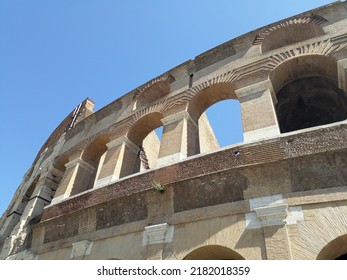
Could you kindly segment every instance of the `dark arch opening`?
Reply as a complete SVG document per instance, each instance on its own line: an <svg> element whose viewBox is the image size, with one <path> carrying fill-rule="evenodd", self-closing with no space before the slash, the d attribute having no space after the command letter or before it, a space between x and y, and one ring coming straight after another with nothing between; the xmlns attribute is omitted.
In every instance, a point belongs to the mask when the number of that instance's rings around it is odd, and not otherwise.
<svg viewBox="0 0 347 280"><path fill-rule="evenodd" d="M344 120L347 118L347 97L342 89L339 88L336 81L328 78L317 76L311 77L299 78L289 83L280 89L277 94L277 99L276 110L281 132L283 133L297 130L331 123Z"/></svg>
<svg viewBox="0 0 347 280"><path fill-rule="evenodd" d="M347 260L347 253L344 254L336 258L335 260Z"/></svg>

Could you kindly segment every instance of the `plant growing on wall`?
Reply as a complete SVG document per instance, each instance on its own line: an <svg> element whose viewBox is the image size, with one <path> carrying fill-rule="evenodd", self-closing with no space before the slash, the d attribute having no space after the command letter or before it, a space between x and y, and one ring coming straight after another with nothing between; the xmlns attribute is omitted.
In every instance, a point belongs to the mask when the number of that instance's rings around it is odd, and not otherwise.
<svg viewBox="0 0 347 280"><path fill-rule="evenodd" d="M154 181L153 182L152 184L153 188L162 193L165 191L165 186L158 182Z"/></svg>

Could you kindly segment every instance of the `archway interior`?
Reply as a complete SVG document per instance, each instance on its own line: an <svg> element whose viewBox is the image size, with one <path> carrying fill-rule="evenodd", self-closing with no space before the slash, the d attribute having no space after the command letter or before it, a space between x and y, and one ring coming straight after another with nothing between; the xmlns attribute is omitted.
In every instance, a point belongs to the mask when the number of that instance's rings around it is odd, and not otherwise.
<svg viewBox="0 0 347 280"><path fill-rule="evenodd" d="M292 44L312 38L323 35L324 31L321 26L313 23L304 23L300 24L290 24L286 26L282 26L278 29L273 31L266 37L262 43L261 47L262 53L264 53L288 45Z"/></svg>
<svg viewBox="0 0 347 280"><path fill-rule="evenodd" d="M347 260L347 234L340 236L328 243L321 251L318 255L317 258L319 260Z"/></svg>
<svg viewBox="0 0 347 280"><path fill-rule="evenodd" d="M277 94L277 99L276 110L280 129L282 133L288 132L331 123L344 120L347 118L347 97L343 90L338 87L337 82L331 79L319 76L314 76L297 79L282 87Z"/></svg>
<svg viewBox="0 0 347 280"><path fill-rule="evenodd" d="M191 252L185 257L184 256L184 260L244 260L244 258L238 253L229 248L223 246L217 245L210 245L202 247L201 247Z"/></svg>
<svg viewBox="0 0 347 280"><path fill-rule="evenodd" d="M235 89L233 83L223 82L206 87L196 94L189 104L188 111L194 120L197 121L198 127L197 139L198 147L195 152L195 154L213 151L221 147L241 142L243 141L242 126L242 122L240 104L235 93Z"/></svg>
<svg viewBox="0 0 347 280"><path fill-rule="evenodd" d="M155 167L157 161L159 156L159 152L161 143L161 137L163 124L162 124L161 120L163 117L162 113L154 112L146 115L139 119L132 127L127 135L128 139L132 142L139 148L138 157L134 164L133 173L141 171Z"/></svg>
<svg viewBox="0 0 347 280"><path fill-rule="evenodd" d="M229 99L218 102L209 107L199 118L199 137L200 151L201 153L215 150L219 148L238 143L243 142L243 135L240 102L234 99Z"/></svg>
<svg viewBox="0 0 347 280"><path fill-rule="evenodd" d="M99 137L89 144L82 156L82 159L91 166L93 167L93 171L88 171L86 170L82 172L88 172L88 174L83 174L82 178L83 177L85 181L82 185L81 183L79 188L73 188L71 195L73 195L84 191L93 188L96 179L101 169L106 154L107 148L106 144L111 140L108 135L104 135Z"/></svg>

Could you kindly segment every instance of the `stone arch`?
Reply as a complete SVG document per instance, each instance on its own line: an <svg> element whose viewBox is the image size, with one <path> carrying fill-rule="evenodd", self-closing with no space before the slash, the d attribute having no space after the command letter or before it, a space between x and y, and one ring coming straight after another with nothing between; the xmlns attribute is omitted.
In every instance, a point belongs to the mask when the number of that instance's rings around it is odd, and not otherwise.
<svg viewBox="0 0 347 280"><path fill-rule="evenodd" d="M163 119L163 115L159 112L151 112L141 117L135 121L125 136L134 144L135 144L138 150L138 160L134 161L136 162L133 173L135 173L142 170L151 168L155 166L159 155L160 144L160 140L154 130L164 125L160 120Z"/></svg>
<svg viewBox="0 0 347 280"><path fill-rule="evenodd" d="M74 187L71 192L71 195L73 195L87 190L93 188L97 176L100 171L107 149L106 145L110 140L109 135L101 135L92 141L84 150L81 158L89 167L84 169L86 174L83 174L83 184L79 184L79 187Z"/></svg>
<svg viewBox="0 0 347 280"><path fill-rule="evenodd" d="M286 61L279 65L270 73L270 77L277 100L276 111L279 125L282 133L311 127L341 121L347 118L347 97L343 90L338 87L337 68L337 63L335 59L329 56L317 55L308 55L306 56L299 56Z"/></svg>
<svg viewBox="0 0 347 280"><path fill-rule="evenodd" d="M106 144L110 141L110 137L107 135L103 135L101 136L100 136L95 139L90 143L88 145L85 149L82 155L82 159L88 163L92 165L95 163L106 150L107 149Z"/></svg>
<svg viewBox="0 0 347 280"><path fill-rule="evenodd" d="M55 160L54 165L55 168L63 173L65 172L66 168L66 166L65 166L69 161L69 156L66 154L65 154L61 156Z"/></svg>
<svg viewBox="0 0 347 280"><path fill-rule="evenodd" d="M218 102L229 99L238 99L235 93L235 88L233 83L221 82L222 83L217 83L209 86L197 92L189 103L188 107L188 111L193 118L197 120L206 109L211 106Z"/></svg>
<svg viewBox="0 0 347 280"><path fill-rule="evenodd" d="M317 260L327 260L342 259L346 260L347 258L347 234L346 234L336 238L327 244L320 252L317 257Z"/></svg>
<svg viewBox="0 0 347 280"><path fill-rule="evenodd" d="M264 53L276 49L280 48L284 46L292 44L313 38L324 34L323 28L318 25L309 23L300 24L288 25L274 31L269 34L264 40L261 45L261 52Z"/></svg>
<svg viewBox="0 0 347 280"><path fill-rule="evenodd" d="M264 29L256 36L253 45L261 45L261 53L263 53L286 46L292 44L310 39L319 36L324 35L325 33L321 24L327 21L319 16L309 15L305 17L292 18L270 26Z"/></svg>
<svg viewBox="0 0 347 280"><path fill-rule="evenodd" d="M188 111L192 118L198 125L197 135L198 137L199 149L196 149L196 153L212 151L220 147L219 146L218 140L208 118L205 113L209 108L218 103L226 100L233 101L237 102L237 104L227 104L230 105L240 106L238 99L235 93L235 87L233 83L229 82L220 82L208 86L204 88L197 92L191 100L188 105ZM224 124L232 124L234 120L225 120ZM240 120L237 121L241 123L241 113L239 116ZM226 130L228 130L225 125Z"/></svg>
<svg viewBox="0 0 347 280"><path fill-rule="evenodd" d="M170 84L165 81L161 81L154 84L145 90L141 94L137 100L135 106L135 108L141 108L146 106L168 94L170 91Z"/></svg>
<svg viewBox="0 0 347 280"><path fill-rule="evenodd" d="M175 80L174 77L168 74L166 74L162 76L157 78L142 86L135 92L133 99L134 104L133 106L133 110L145 107L154 102L154 101L159 99L170 93L170 87L171 83Z"/></svg>
<svg viewBox="0 0 347 280"><path fill-rule="evenodd" d="M242 255L231 249L227 247L218 245L209 245L201 247L200 247L192 251L186 255L183 259L186 260L243 260L245 259Z"/></svg>
<svg viewBox="0 0 347 280"><path fill-rule="evenodd" d="M140 146L145 138L150 132L159 127L163 125L161 121L163 117L163 115L159 112L152 112L143 116L136 120L127 133L127 138L131 141L138 146Z"/></svg>

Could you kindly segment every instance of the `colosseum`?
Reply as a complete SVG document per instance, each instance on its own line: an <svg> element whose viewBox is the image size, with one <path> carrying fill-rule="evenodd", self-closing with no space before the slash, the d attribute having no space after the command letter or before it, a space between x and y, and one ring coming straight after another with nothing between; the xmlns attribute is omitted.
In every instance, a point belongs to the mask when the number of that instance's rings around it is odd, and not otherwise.
<svg viewBox="0 0 347 280"><path fill-rule="evenodd" d="M74 259L169 260L234 259L259 260L294 259L298 260L329 259L347 259L347 14L347 2L339 1L262 27L209 50L153 79L95 112L93 100L87 98L68 115L45 142L16 192L10 204L0 220L0 259ZM205 112L212 104L229 99L236 100L240 103L243 133L243 142L220 148ZM155 130L161 126L164 131L159 138ZM234 120L222 119L227 123Z"/></svg>

